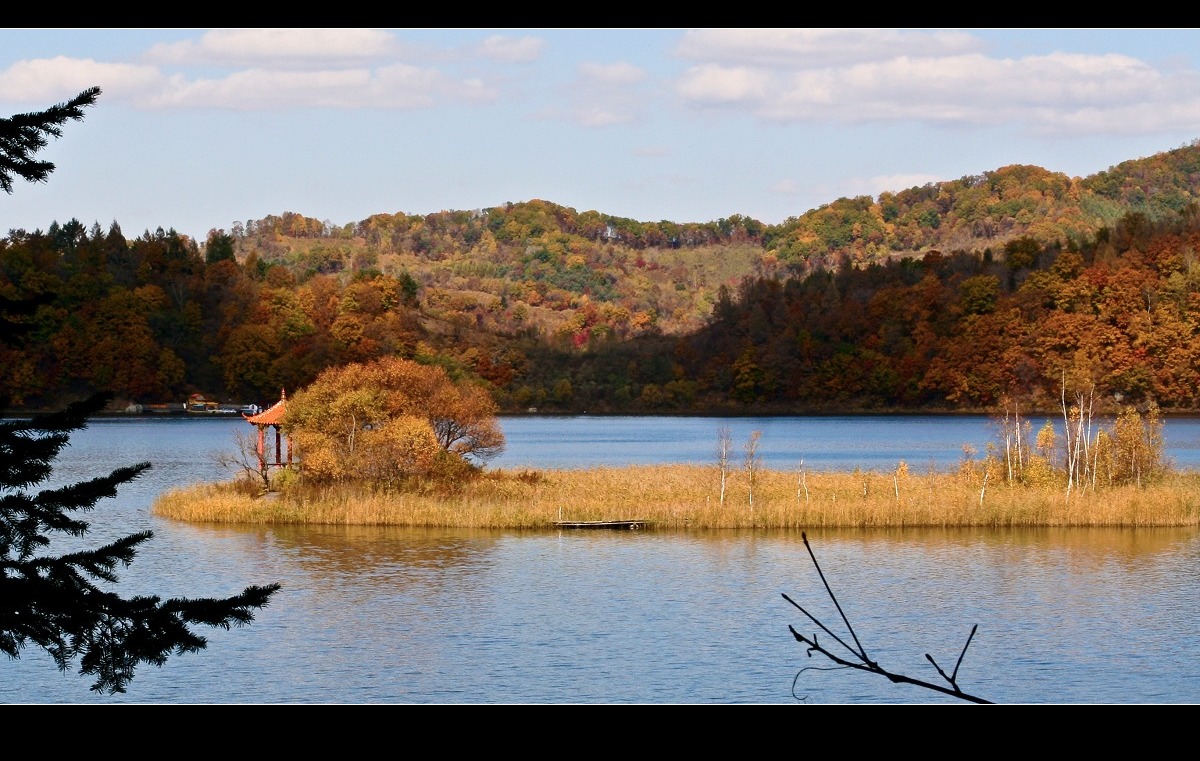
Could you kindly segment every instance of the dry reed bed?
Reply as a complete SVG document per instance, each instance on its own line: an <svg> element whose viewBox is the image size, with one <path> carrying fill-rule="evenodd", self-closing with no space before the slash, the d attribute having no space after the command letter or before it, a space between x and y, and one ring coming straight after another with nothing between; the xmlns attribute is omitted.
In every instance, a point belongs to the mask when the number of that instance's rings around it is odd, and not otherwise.
<svg viewBox="0 0 1200 761"><path fill-rule="evenodd" d="M427 488L389 493L360 488L294 489L261 497L251 496L229 484L198 485L165 493L152 507L155 515L195 522L268 524L277 523L492 528L551 528L556 521L645 520L654 528L677 529L864 527L1200 526L1200 473L1178 473L1148 487L1124 486L1066 491L1065 485L1035 487L1006 485L959 473L793 472L763 470L755 474L752 493L745 472L729 473L723 505L718 469L694 464L527 472L493 471L447 495Z"/></svg>

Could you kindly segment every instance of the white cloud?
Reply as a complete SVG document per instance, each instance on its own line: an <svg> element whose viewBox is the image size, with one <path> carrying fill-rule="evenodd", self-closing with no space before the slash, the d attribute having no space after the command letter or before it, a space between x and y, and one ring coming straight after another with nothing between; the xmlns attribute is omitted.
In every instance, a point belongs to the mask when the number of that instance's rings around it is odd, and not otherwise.
<svg viewBox="0 0 1200 761"><path fill-rule="evenodd" d="M153 67L128 64L102 63L89 59L79 59L59 56L54 58L18 61L0 74L0 99L21 103L37 104L40 109L53 103L68 100L83 90L93 86L101 86L103 99L133 97L160 90L167 79Z"/></svg>
<svg viewBox="0 0 1200 761"><path fill-rule="evenodd" d="M631 112L612 110L597 105L589 108L581 108L571 111L571 117L578 125L589 127L601 127L631 122L634 118Z"/></svg>
<svg viewBox="0 0 1200 761"><path fill-rule="evenodd" d="M920 32L880 29L711 29L688 31L676 47L676 54L683 58L720 63L772 68L804 68L838 66L863 62L887 60L899 56L936 56L955 55L982 49L982 42L970 34L948 31Z"/></svg>
<svg viewBox="0 0 1200 761"><path fill-rule="evenodd" d="M314 106L345 106L347 99L368 89L370 84L370 72L364 69L329 72L280 72L251 69L220 79L204 79L192 81L176 80L171 88L160 96L143 104L152 108L175 107L212 107L236 109L261 109Z"/></svg>
<svg viewBox="0 0 1200 761"><path fill-rule="evenodd" d="M493 94L478 81L452 79L435 70L397 64L373 71L365 68L322 71L269 71L257 69L242 71L225 78L186 81L181 78L174 80L171 87L160 95L141 104L151 108L180 107L213 107L250 110L277 108L350 108L365 107L388 108L418 108L431 106L442 100L487 100Z"/></svg>
<svg viewBox="0 0 1200 761"><path fill-rule="evenodd" d="M782 179L773 184L770 188L771 192L787 195L794 195L801 192L801 188L795 181L788 179Z"/></svg>
<svg viewBox="0 0 1200 761"><path fill-rule="evenodd" d="M207 32L196 40L155 46L145 58L159 65L108 63L62 57L21 61L0 72L0 99L39 104L64 100L93 85L101 86L105 103L124 101L141 109L214 108L249 110L296 108L425 108L444 102L487 102L498 98L498 90L477 77L455 76L439 68L397 62L397 56L404 52L394 36L386 32L363 29L251 29ZM538 40L510 40L512 56L526 55L541 44ZM231 69L227 74L211 76L211 68L201 73L198 64L221 64ZM603 116L592 116L594 123L607 121Z"/></svg>
<svg viewBox="0 0 1200 761"><path fill-rule="evenodd" d="M443 100L487 101L496 98L496 91L477 79L457 79L434 69L397 64L377 70L374 84L378 94L385 104L395 97L405 98L408 93L424 93L432 101ZM380 105L378 101L369 100L362 105Z"/></svg>
<svg viewBox="0 0 1200 761"><path fill-rule="evenodd" d="M1032 134L1071 135L1119 132L1128 134L1193 128L1200 108L1200 77L1195 70L1160 71L1144 61L1125 55L1053 54L1020 58L996 58L968 50L976 46L970 36L954 33L910 33L849 30L710 30L689 33L679 47L683 54L702 60L679 76L674 89L687 105L710 109L730 109L776 123L813 123L920 122L950 126L1019 125Z"/></svg>
<svg viewBox="0 0 1200 761"><path fill-rule="evenodd" d="M1164 102L1151 107L1137 104L1115 108L1081 108L1066 112L1055 113L1053 122L1048 120L1039 131L1051 134L1094 134L1127 135L1151 134L1166 130L1175 130L1194 133L1200 121L1200 101L1194 99L1178 103Z"/></svg>
<svg viewBox="0 0 1200 761"><path fill-rule="evenodd" d="M724 67L713 63L691 68L684 73L677 85L677 91L688 101L698 104L735 104L739 103L762 104L771 97L771 79L769 73L743 67Z"/></svg>
<svg viewBox="0 0 1200 761"><path fill-rule="evenodd" d="M1002 121L1023 122L1036 131L1053 131L1057 119L1080 108L1100 109L1118 108L1132 100L1144 106L1179 92L1167 86L1163 76L1139 61L1121 56L1050 56L1013 60L989 59L979 54L935 59L901 58L885 63L795 73L772 78L765 94L753 105L756 114L769 121L835 121L852 123L885 120L913 120L937 123L985 125Z"/></svg>
<svg viewBox="0 0 1200 761"><path fill-rule="evenodd" d="M646 74L642 69L627 63L604 64L584 63L579 66L579 73L581 77L595 82L610 85L625 85L636 84L646 79Z"/></svg>
<svg viewBox="0 0 1200 761"><path fill-rule="evenodd" d="M985 55L981 39L962 32L855 29L711 29L685 32L676 48L677 55L693 63L670 84L683 104L712 111L748 115L771 124L852 124L905 122L960 127L1015 125L1030 134L1064 136L1192 131L1200 120L1200 72L1175 58L1166 70L1129 55L1061 53L1007 59ZM154 46L137 65L63 56L19 61L0 73L0 99L39 107L71 97L86 87L101 86L105 103L128 102L142 108L429 107L440 103L492 101L501 97L498 61L523 63L539 60L547 43L541 37L493 35L460 50L419 48L387 29L233 29L208 31L186 41ZM581 63L541 115L595 128L641 121L663 99L651 70L622 61Z"/></svg>
<svg viewBox="0 0 1200 761"><path fill-rule="evenodd" d="M274 64L295 67L307 64L327 65L333 61L354 62L395 57L401 49L394 35L383 30L319 28L315 29L241 29L208 31L197 40L160 44L151 48L143 57L149 62L162 64L191 65L199 64L268 66Z"/></svg>
<svg viewBox="0 0 1200 761"><path fill-rule="evenodd" d="M489 59L509 63L529 63L538 59L545 45L544 40L534 37L513 38L501 35L493 35L484 40L479 49L479 55Z"/></svg>

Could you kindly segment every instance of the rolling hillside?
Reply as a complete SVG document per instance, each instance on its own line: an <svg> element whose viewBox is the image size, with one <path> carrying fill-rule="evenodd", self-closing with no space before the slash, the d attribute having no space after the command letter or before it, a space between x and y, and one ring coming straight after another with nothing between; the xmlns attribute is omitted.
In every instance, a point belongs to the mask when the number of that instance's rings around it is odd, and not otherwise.
<svg viewBox="0 0 1200 761"><path fill-rule="evenodd" d="M369 270L411 277L425 290L431 325L446 315L474 312L486 329L513 333L531 329L584 344L592 331L626 337L652 331L673 335L698 329L710 315L721 285L733 288L745 277L807 274L816 269L836 267L844 258L858 265L938 251L1000 251L1012 239L1029 237L1040 243L1082 245L1129 213L1141 214L1151 221L1177 216L1200 197L1200 143L1125 163L1088 178L1074 178L1035 166L1014 165L955 180L857 198L842 198L773 226L739 215L704 223L630 220L535 200L470 211L444 211L424 216L385 212L341 227L291 212L240 225L230 232L238 258L284 265L298 277Z"/></svg>

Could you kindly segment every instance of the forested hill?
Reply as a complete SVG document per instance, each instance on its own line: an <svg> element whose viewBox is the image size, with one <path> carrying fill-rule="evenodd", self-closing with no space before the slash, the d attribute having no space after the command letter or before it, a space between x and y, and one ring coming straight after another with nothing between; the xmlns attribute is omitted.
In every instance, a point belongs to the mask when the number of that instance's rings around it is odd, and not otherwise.
<svg viewBox="0 0 1200 761"><path fill-rule="evenodd" d="M1083 244L1130 212L1153 221L1172 219L1200 197L1200 143L1125 163L1082 180L1034 166L1015 165L955 180L871 196L840 199L774 226L740 215L703 223L641 221L568 208L537 200L472 211L445 211L428 215L382 214L340 227L292 212L235 225L229 233L239 260L249 256L288 266L295 274L345 272L375 268L385 272L406 272L424 286L461 294L458 303L485 294L524 304L532 324L547 332L568 328L564 319L583 295L594 303L617 303L636 318L636 325L612 325L636 333L652 326L672 334L695 329L710 315L718 285L733 286L747 275L801 274L836 267L843 258L859 265L938 250L943 252L999 250L1011 239L1028 236L1042 243Z"/></svg>
<svg viewBox="0 0 1200 761"><path fill-rule="evenodd" d="M1169 409L1196 409L1199 276L1196 261L1200 150L1195 144L1078 180L1026 165L869 198L841 199L775 226L737 215L707 223L641 222L536 200L480 210L381 214L342 227L290 212L213 231L203 244L163 229L129 240L115 222L107 231L72 220L40 232L12 231L0 244L1 399L18 408L52 404L96 388L113 389L124 402L180 401L194 391L238 402L273 402L279 389L303 386L328 366L390 354L418 358L487 384L506 410L627 411L986 409L1008 396L1050 406L1065 376L1095 384L1107 403L1156 401Z"/></svg>

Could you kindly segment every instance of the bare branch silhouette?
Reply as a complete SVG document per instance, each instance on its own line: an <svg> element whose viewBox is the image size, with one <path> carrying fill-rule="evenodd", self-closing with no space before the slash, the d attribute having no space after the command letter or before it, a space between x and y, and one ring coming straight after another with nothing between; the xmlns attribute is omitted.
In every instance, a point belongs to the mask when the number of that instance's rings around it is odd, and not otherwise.
<svg viewBox="0 0 1200 761"><path fill-rule="evenodd" d="M250 482L260 484L264 492L270 491L270 479L268 470L265 464L269 458L260 458L257 441L251 434L237 429L233 434L234 446L234 452L219 452L214 455L215 462L222 467L232 470L245 478ZM265 446L271 447L268 441Z"/></svg>
<svg viewBox="0 0 1200 761"><path fill-rule="evenodd" d="M839 666L882 675L893 683L914 685L978 704L989 704L993 702L962 691L957 682L958 671L968 648L976 632L978 625L974 625L959 656L952 673L948 675L927 652L925 656L949 686L914 678L885 669L869 657L827 581L808 540L806 533L802 533L804 544L828 594L838 611L854 644L853 647L836 634L817 618L787 595L783 593L782 597L799 610L811 621L849 653L850 657L840 656L820 645L815 633L810 637L801 634L790 624L789 629L797 641L807 646L806 654L810 657L816 652Z"/></svg>

